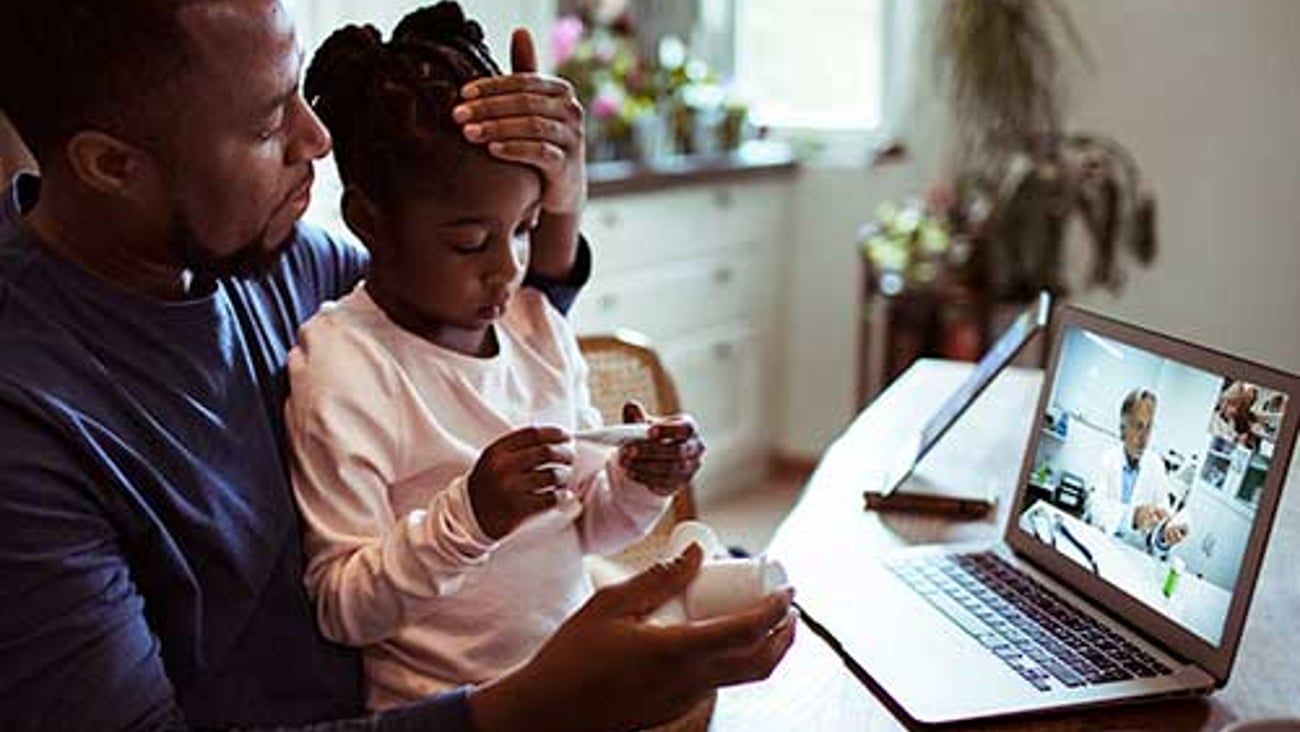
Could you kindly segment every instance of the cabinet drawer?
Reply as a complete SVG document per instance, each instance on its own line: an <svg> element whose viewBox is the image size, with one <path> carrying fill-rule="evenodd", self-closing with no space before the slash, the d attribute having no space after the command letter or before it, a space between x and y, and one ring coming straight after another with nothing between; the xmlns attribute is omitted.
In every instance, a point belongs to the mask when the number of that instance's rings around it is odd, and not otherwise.
<svg viewBox="0 0 1300 732"><path fill-rule="evenodd" d="M594 249L598 272L621 272L726 251L766 248L773 246L783 234L784 209L789 188L787 184L774 182L762 184L702 186L645 194L630 194L598 199L590 203L584 214L583 229Z"/></svg>
<svg viewBox="0 0 1300 732"><path fill-rule="evenodd" d="M764 336L758 329L746 327L713 331L701 337L666 345L662 352L664 361L676 384L683 409L694 416L709 449L699 483L703 492L716 491L727 481L727 474L739 463L753 460L765 447L769 409L763 388Z"/></svg>
<svg viewBox="0 0 1300 732"><path fill-rule="evenodd" d="M775 262L773 257L748 257L743 259L719 258L676 263L645 272L601 279L593 283L581 294L572 311L573 322L579 333L608 333L622 327L641 331L657 342L734 320L765 320L773 313Z"/></svg>

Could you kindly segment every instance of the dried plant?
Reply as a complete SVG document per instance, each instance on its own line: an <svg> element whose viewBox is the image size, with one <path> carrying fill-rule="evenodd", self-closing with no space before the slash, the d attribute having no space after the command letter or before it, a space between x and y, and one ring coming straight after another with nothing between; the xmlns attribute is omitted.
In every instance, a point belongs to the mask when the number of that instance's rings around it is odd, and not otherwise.
<svg viewBox="0 0 1300 732"><path fill-rule="evenodd" d="M962 155L995 156L1023 148L1025 138L1052 137L1060 133L1063 101L1067 94L1060 68L1063 54L1057 34L1063 35L1080 55L1087 57L1087 50L1067 10L1056 0L948 0L939 16L936 37L938 71L950 87Z"/></svg>
<svg viewBox="0 0 1300 732"><path fill-rule="evenodd" d="M1142 263L1149 263L1155 255L1154 204L1142 189L1138 169L1130 154L1115 141L1098 135L1066 134L1063 129L1063 109L1067 91L1061 66L1068 50L1089 61L1088 49L1061 0L947 0L938 17L935 44L937 69L951 96L957 140L957 208L954 219L959 231L974 239L983 282L996 298L1030 298L1040 287L1063 292L1062 251L1068 219L1079 214L1093 247L1093 263L1087 282L1116 290L1124 284L1116 254L1125 248Z"/></svg>

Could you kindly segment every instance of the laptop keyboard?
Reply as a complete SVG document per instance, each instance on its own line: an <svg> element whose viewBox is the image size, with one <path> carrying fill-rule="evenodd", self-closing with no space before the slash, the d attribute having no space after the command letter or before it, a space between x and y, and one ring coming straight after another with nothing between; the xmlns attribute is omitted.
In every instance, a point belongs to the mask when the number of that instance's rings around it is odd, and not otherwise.
<svg viewBox="0 0 1300 732"><path fill-rule="evenodd" d="M992 552L914 557L888 565L892 572L1040 691L1168 675L1171 670L1149 654L1075 608Z"/></svg>

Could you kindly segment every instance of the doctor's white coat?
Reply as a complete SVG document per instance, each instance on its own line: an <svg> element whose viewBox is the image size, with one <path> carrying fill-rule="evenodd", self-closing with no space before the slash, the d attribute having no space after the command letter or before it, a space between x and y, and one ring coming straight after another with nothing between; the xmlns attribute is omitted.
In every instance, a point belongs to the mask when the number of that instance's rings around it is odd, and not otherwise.
<svg viewBox="0 0 1300 732"><path fill-rule="evenodd" d="M1134 508L1144 505L1155 505L1171 512L1169 500L1170 489L1163 461L1150 449L1145 450L1139 461L1138 476L1129 502L1123 502L1123 471L1126 461L1123 447L1120 443L1102 454L1100 471L1089 495L1086 519L1109 535L1117 536L1134 546L1147 552L1150 530L1140 531L1133 526Z"/></svg>

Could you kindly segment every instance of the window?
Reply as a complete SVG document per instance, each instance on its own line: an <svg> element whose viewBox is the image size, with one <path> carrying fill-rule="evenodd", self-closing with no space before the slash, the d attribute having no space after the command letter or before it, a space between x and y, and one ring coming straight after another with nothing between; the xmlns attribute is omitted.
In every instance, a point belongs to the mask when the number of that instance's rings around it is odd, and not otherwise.
<svg viewBox="0 0 1300 732"><path fill-rule="evenodd" d="M735 0L735 76L743 94L750 99L755 122L780 128L827 129L874 129L882 124L885 0Z"/></svg>

